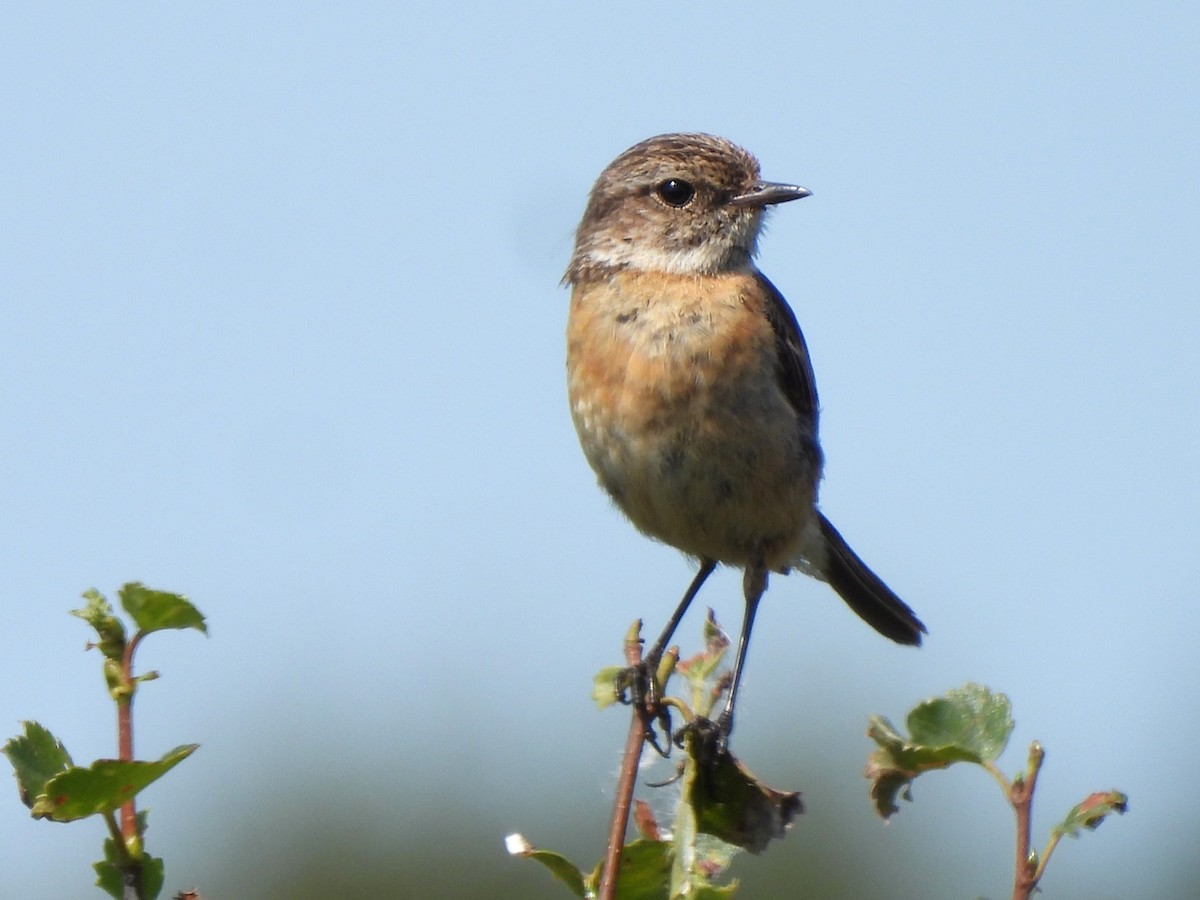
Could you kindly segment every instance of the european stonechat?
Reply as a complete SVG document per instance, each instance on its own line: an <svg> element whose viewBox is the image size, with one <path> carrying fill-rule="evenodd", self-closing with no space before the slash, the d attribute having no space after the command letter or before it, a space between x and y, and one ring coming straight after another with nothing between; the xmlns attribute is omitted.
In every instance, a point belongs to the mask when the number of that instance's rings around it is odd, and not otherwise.
<svg viewBox="0 0 1200 900"><path fill-rule="evenodd" d="M767 207L810 196L804 187L761 180L759 163L749 152L715 135L680 133L653 137L623 152L601 173L590 194L564 282L571 285L567 362L570 408L582 448L601 485L639 530L696 558L701 566L661 637L645 656L651 672L689 604L718 563L744 569L745 615L729 695L718 724L723 740L732 728L733 709L754 617L771 571L786 574L794 568L828 583L861 618L893 642L919 646L925 627L907 606L855 553L816 505L824 460L818 437L818 398L810 357L793 311L752 261Z"/></svg>

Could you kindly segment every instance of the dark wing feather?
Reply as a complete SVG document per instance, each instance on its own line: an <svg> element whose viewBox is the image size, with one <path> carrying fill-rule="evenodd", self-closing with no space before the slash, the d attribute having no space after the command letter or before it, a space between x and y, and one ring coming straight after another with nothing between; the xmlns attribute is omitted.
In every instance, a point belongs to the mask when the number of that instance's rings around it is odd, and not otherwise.
<svg viewBox="0 0 1200 900"><path fill-rule="evenodd" d="M901 644L919 645L926 628L912 611L853 551L827 518L818 513L818 519L828 556L822 567L822 576L854 611L881 634ZM806 345L796 317L784 298L765 276L759 273L758 277L767 299L766 311L776 338L780 384L789 402L801 418L811 422L813 449L820 454L816 441L819 406L814 374Z"/></svg>
<svg viewBox="0 0 1200 900"><path fill-rule="evenodd" d="M814 373L804 338L794 313L782 295L764 275L758 273L757 277L767 299L766 312L775 335L781 386L789 402L801 417L812 420L814 439L816 436L816 427L819 405Z"/></svg>

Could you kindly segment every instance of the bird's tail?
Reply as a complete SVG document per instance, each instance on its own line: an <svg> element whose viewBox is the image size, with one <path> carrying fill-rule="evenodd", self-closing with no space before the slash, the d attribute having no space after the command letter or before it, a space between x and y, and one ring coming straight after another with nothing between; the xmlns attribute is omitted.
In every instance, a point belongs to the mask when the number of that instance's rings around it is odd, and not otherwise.
<svg viewBox="0 0 1200 900"><path fill-rule="evenodd" d="M913 612L855 553L825 516L818 513L820 526L828 552L821 574L852 610L879 633L900 644L919 645L926 628Z"/></svg>

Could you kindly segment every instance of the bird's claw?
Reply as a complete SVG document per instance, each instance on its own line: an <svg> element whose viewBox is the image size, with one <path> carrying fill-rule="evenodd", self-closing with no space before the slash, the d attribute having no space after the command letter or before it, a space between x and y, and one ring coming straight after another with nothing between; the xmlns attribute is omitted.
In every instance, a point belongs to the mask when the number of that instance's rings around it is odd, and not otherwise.
<svg viewBox="0 0 1200 900"><path fill-rule="evenodd" d="M724 711L715 721L703 716L697 716L680 728L673 736L673 741L676 746L683 749L688 738L693 740L693 756L703 769L710 769L723 757L729 755L728 746L730 733L732 729L732 718Z"/></svg>
<svg viewBox="0 0 1200 900"><path fill-rule="evenodd" d="M615 679L615 688L618 701L623 704L634 706L642 716L645 723L646 740L661 757L668 758L671 752L672 730L669 707L661 702L661 692L655 676L660 661L654 659L645 659L637 664L620 670ZM660 742L656 724L665 738L665 742Z"/></svg>

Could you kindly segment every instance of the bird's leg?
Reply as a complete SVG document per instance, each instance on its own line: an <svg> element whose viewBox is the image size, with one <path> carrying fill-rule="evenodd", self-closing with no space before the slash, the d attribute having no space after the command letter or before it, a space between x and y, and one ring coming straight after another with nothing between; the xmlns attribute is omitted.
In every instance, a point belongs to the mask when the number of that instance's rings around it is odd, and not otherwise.
<svg viewBox="0 0 1200 900"><path fill-rule="evenodd" d="M743 623L733 670L732 681L724 710L716 721L722 749L727 742L733 726L735 702L742 676L751 633L758 605L766 589L768 581L768 572L764 566L747 566L744 575L744 587L745 607Z"/></svg>
<svg viewBox="0 0 1200 900"><path fill-rule="evenodd" d="M725 708L715 721L699 716L683 726L674 736L674 743L683 748L686 736L691 735L696 742L694 755L704 771L711 771L720 759L728 755L728 740L733 727L734 707L742 675L750 637L758 605L767 587L768 572L764 565L747 566L744 578L745 609L743 623Z"/></svg>
<svg viewBox="0 0 1200 900"><path fill-rule="evenodd" d="M665 708L660 709L659 696L659 686L656 682L657 669L667 645L701 587L716 568L716 561L702 558L699 569L662 633L643 658L639 665L622 671L617 680L618 698L624 703L630 703L641 709L648 717L663 719L666 714ZM658 745L652 730L648 729L651 742L662 755L667 755ZM665 728L669 738L670 730L669 719Z"/></svg>
<svg viewBox="0 0 1200 900"><path fill-rule="evenodd" d="M699 571L693 579L671 618L655 643L643 658L656 668L667 645L696 595L707 579L716 568L716 562L708 559L702 559Z"/></svg>

